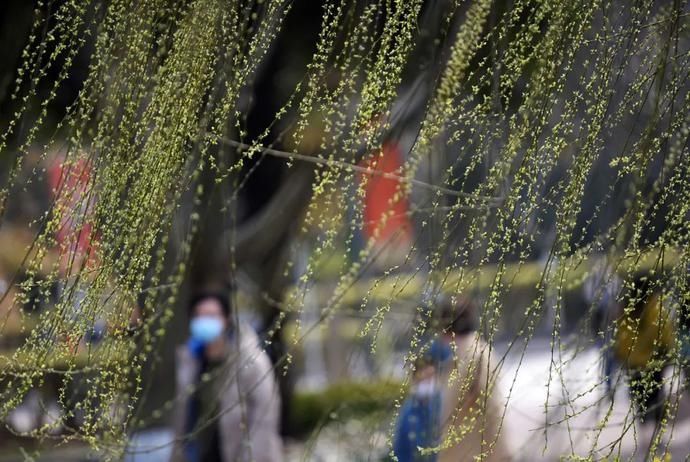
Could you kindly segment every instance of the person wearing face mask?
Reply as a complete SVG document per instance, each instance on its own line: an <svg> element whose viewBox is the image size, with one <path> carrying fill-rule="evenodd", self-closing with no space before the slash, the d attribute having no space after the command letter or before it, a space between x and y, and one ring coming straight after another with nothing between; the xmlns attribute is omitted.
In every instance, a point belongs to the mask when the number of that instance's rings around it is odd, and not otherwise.
<svg viewBox="0 0 690 462"><path fill-rule="evenodd" d="M190 339L177 352L177 377L178 399L176 403L175 436L171 462L282 462L282 444L279 434L280 399L269 357L261 347L259 339L250 327L243 324L234 326L228 297L224 293L204 292L193 297L190 303Z"/></svg>
<svg viewBox="0 0 690 462"><path fill-rule="evenodd" d="M450 347L439 338L430 343L429 348L420 355L419 359L415 362L410 395L404 402L399 413L393 440L393 452L399 462L433 462L437 460L436 454L432 452L424 452L423 449L430 449L438 446L440 431L441 392L439 377L451 356Z"/></svg>

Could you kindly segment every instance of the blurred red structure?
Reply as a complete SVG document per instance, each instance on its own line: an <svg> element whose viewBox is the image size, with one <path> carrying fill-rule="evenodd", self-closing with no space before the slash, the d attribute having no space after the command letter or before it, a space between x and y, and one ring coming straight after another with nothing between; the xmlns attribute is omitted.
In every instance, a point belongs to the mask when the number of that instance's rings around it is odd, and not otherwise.
<svg viewBox="0 0 690 462"><path fill-rule="evenodd" d="M393 239L392 245L396 247L409 245L411 238L411 222L409 214L409 204L400 180L395 178L386 177L380 174L363 174L367 177L361 180L366 181L363 216L364 221L363 230L366 239L374 239L378 245ZM371 170L385 174L402 175L403 165L401 151L395 142L386 142L379 153L366 160L362 166Z"/></svg>
<svg viewBox="0 0 690 462"><path fill-rule="evenodd" d="M54 210L60 215L60 224L56 232L55 236L60 256L60 265L65 274L72 263L78 263L86 259L86 265L94 265L96 258L97 235L94 230L93 215L93 206L96 199L92 183L92 169L89 161L83 158L79 158L75 160L67 160L61 156L57 156L48 167L48 180L54 205Z"/></svg>

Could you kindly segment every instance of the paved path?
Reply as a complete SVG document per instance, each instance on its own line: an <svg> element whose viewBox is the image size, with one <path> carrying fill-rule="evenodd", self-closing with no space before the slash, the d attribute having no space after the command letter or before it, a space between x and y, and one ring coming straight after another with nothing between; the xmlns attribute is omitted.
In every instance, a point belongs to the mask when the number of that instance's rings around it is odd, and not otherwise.
<svg viewBox="0 0 690 462"><path fill-rule="evenodd" d="M631 407L622 377L612 402L606 395L601 379L599 357L595 349L585 349L574 355L569 349L553 362L548 344L533 341L520 364L519 351L513 350L507 355L501 371L500 391L504 399L510 394L510 400L505 412L504 430L515 461L546 461L567 460L569 456L592 456L595 461L607 456L613 461L618 455L622 460L645 461L654 432L654 427L631 423ZM287 461L351 462L358 460L377 460L375 454L384 454L387 428L374 428L356 421L349 421L326 429L312 441L286 443ZM662 438L659 455L669 454L671 461L685 461L690 453L690 394L686 393L679 405L678 417ZM138 443L143 449L163 446L170 437L169 430L162 429L141 435ZM128 462L165 462L169 451L165 449L157 451L145 451ZM49 461L70 461L83 460L75 453L52 452L39 459ZM611 444L615 449L611 455Z"/></svg>
<svg viewBox="0 0 690 462"><path fill-rule="evenodd" d="M624 377L617 377L615 395L612 402L607 396L601 374L600 358L596 350L589 348L574 354L569 351L553 359L548 345L537 343L529 347L520 368L516 351L508 356L502 371L501 383L504 396L511 396L505 415L506 431L513 453L518 459L528 461L555 460L568 455L587 456L591 454L596 461L606 456L619 456L625 460L644 460L655 431L654 424L642 425L634 421ZM659 455L672 454L672 460L684 460L690 453L690 395L686 393L679 401L678 417L661 438ZM678 383L679 377L674 380L669 376L665 392L677 397L678 389L671 390L671 382Z"/></svg>
<svg viewBox="0 0 690 462"><path fill-rule="evenodd" d="M622 460L645 461L650 443L654 434L654 426L643 426L632 421L631 407L623 377L619 381L613 402L606 396L605 387L601 382L600 359L597 351L591 348L579 351L576 355L565 353L553 361L548 343L535 341L528 348L520 365L518 351L512 351L506 358L501 371L500 392L505 400L510 394L509 405L505 408L504 431L509 443L510 451L515 461L556 461L591 456L593 460L601 460L607 456L613 461L618 456ZM304 445L290 446L290 461L310 461L333 462L357 460L378 460L367 456L385 453L386 428L378 430L369 427L349 428L347 424L331 428L310 445L306 456ZM668 454L672 461L684 461L690 453L690 394L686 394L680 402L678 416L673 427L668 429L657 452L661 459ZM563 365L549 369L550 364Z"/></svg>

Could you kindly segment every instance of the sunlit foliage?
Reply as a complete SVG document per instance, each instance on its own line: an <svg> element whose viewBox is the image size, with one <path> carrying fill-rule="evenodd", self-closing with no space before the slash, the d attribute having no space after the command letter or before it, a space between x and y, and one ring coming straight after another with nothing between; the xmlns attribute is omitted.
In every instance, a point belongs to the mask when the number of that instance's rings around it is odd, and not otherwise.
<svg viewBox="0 0 690 462"><path fill-rule="evenodd" d="M422 0L324 1L318 42L304 75L273 118L282 135L247 136L247 95L295 2L284 0L69 0L36 3L35 20L11 94L17 109L0 136L0 153L13 164L0 191L0 214L24 186L23 179L44 177L43 165L57 153L64 156L64 173L50 208L31 224L36 238L21 267L27 277L18 286L14 310L22 311L22 300L38 287L47 300L52 283L64 285L54 307L20 323L28 339L3 364L0 415L6 415L50 373L63 376L62 400L74 375L87 382L87 396L76 408L84 414L84 424L67 438L81 439L113 458L120 457L129 431L147 420L136 411L145 394L140 378L142 365L158 348L174 310L199 224L204 218L204 174L236 192L243 187L248 165L272 155L291 166L312 165L311 198L304 204L286 271L296 282L282 302L280 322L295 315L288 352L275 367L281 371L293 365L292 351L313 326L300 325L299 315L323 278L319 273L324 259L336 260L335 283L318 287L320 328L346 305L369 313L359 335L370 337L376 350L379 330L397 303L411 300L419 313L409 348L411 362L430 326L423 314L439 295L474 294L481 300L481 328L490 345L501 335L521 348L545 322L551 335L552 381L558 381L566 345L564 295L603 270L592 300L575 323L577 346L614 339L615 322L591 332L592 308L615 276L624 280L615 297L627 307L633 280L644 273L676 318L688 309L690 166L688 158L690 13L686 2L545 0L426 2ZM385 259L386 243L373 237L360 246L355 243L364 224L361 205L383 143L397 138L405 159L401 170L387 176L399 184L392 201L409 201L413 240L397 258ZM47 137L44 133L48 110L80 51L90 54L88 76L76 100ZM99 319L109 326L105 341L93 353L78 346ZM137 302L143 319L135 340L125 334ZM530 300L520 306L508 302L511 291L528 287ZM87 258L77 244L86 224L93 230ZM600 448L594 440L589 457L616 455L616 444ZM70 172L89 167L88 184L69 182ZM665 360L681 369L681 338ZM676 406L672 402L657 439L672 428ZM576 411L578 396L565 396L563 420ZM35 88L49 78L52 91L40 98ZM443 11L431 27L420 19L438 9ZM236 214L236 193L227 199L226 214ZM228 232L229 259L235 258L235 233ZM622 436L636 412L633 408L620 426ZM59 243L55 236L63 229L73 230ZM125 416L110 412L124 402ZM547 426L554 403L546 401ZM51 428L39 428L34 435L48 435ZM611 416L602 413L602 428Z"/></svg>

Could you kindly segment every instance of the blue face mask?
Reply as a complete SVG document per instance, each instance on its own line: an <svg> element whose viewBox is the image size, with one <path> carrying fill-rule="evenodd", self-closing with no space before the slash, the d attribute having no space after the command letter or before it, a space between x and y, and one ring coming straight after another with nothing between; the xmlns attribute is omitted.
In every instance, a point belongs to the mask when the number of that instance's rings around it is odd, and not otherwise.
<svg viewBox="0 0 690 462"><path fill-rule="evenodd" d="M193 339L205 344L211 343L221 335L223 331L223 321L215 317L205 316L199 316L192 319L190 323L190 332Z"/></svg>

